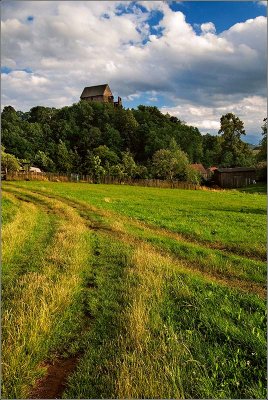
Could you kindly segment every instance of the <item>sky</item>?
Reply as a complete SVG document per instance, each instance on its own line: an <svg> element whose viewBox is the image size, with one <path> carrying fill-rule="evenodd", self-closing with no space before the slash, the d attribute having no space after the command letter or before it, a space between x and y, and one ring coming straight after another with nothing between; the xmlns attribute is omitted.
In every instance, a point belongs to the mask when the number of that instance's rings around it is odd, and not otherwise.
<svg viewBox="0 0 268 400"><path fill-rule="evenodd" d="M261 137L261 126L267 112L267 82L266 78L267 58L267 1L261 1L120 1L22 1L2 0L1 5L1 79L2 83L1 100L2 106L11 105L17 110L27 111L32 107L39 105L58 108L78 102L84 87L108 83L114 95L122 97L124 108L134 108L141 104L156 106L164 113L176 116L189 125L195 126L203 133L217 134L220 126L220 117L229 112L236 114L244 123L247 135L246 142L257 144Z"/></svg>

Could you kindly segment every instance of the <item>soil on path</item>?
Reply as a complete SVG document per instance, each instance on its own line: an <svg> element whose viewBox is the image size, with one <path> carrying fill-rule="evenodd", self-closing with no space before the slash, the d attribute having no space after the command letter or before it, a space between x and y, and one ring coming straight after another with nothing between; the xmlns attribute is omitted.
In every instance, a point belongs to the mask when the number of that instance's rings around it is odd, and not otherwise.
<svg viewBox="0 0 268 400"><path fill-rule="evenodd" d="M78 363L79 359L77 356L65 359L57 359L50 363L46 365L47 369L47 373L45 376L38 380L35 386L31 392L28 398L31 399L60 399L64 391L67 386L67 380L69 376L73 373Z"/></svg>

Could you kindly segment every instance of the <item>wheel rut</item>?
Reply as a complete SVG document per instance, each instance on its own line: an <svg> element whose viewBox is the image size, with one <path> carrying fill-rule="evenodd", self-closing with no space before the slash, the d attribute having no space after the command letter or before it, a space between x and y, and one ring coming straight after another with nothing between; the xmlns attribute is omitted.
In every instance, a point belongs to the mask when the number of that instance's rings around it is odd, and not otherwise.
<svg viewBox="0 0 268 400"><path fill-rule="evenodd" d="M79 355L66 358L59 358L49 362L43 364L43 367L46 368L46 375L38 380L35 386L31 391L28 397L30 399L58 399L62 398L62 394L68 385L68 378L75 370L79 361L80 357Z"/></svg>
<svg viewBox="0 0 268 400"><path fill-rule="evenodd" d="M45 371L45 375L42 378L38 379L26 397L32 399L61 399L63 393L68 386L68 380L75 370L83 354L81 351L77 355L63 356L62 357L61 352L49 354L47 360L38 365ZM69 219L74 210L66 204L56 199L49 199L43 196L26 191L16 191L8 188L7 192L11 194L19 201L25 204L31 204L32 206L42 210L45 212L54 214L66 220ZM83 319L81 327L81 336L88 330L91 328L94 318L89 311L84 309ZM90 290L96 285L93 283L83 285L85 289ZM82 223L86 227L85 221L81 219Z"/></svg>
<svg viewBox="0 0 268 400"><path fill-rule="evenodd" d="M132 234L130 234L119 228L111 226L107 223L92 220L92 214L105 218L118 217L116 214L98 209L94 206L88 205L78 201L76 202L59 196L55 196L57 198L64 203L75 209L86 222L90 229L105 232L114 236L117 236L119 240L127 242L136 246L145 243L152 249L162 255L171 258L174 263L178 263L178 261L183 265L184 269L197 274L209 280L222 285L232 287L245 292L257 294L263 298L266 298L267 291L266 289L266 285L253 282L249 280L222 274L222 273L215 271L213 273L203 270L202 263L200 265L197 261L194 266L182 257L178 258L172 253L164 249L160 249L158 246L139 238ZM206 249L217 250L223 255L227 256L232 255L243 258L245 256L232 251L228 252L221 249L215 243L215 247L210 247L198 242L187 240L179 234L172 232L143 223L124 216L120 216L122 222L140 228L144 229L149 233L161 235L187 244L197 244L204 247ZM46 194L46 197L53 199L55 197ZM37 191L40 196L41 192ZM252 260L256 260L253 256Z"/></svg>
<svg viewBox="0 0 268 400"><path fill-rule="evenodd" d="M124 221L135 227L146 229L156 234L161 236L170 238L188 244L193 244L198 245L207 249L218 250L224 255L232 255L240 257L245 257L254 261L261 261L266 262L266 255L259 254L259 255L248 254L241 249L235 249L234 247L227 244L223 244L218 242L214 242L214 243L201 240L194 238L169 230L165 228L157 227L149 223L146 223L142 221L138 221L123 215L119 215L112 211L102 210L94 206L92 206L80 201L74 201L68 198L57 195L51 195L42 191L36 190L29 190L29 192L38 194L53 199L57 199L64 203L65 203L76 209L80 212L83 211L87 212L89 211L94 212L101 216L106 217L116 218L120 217L120 220Z"/></svg>
<svg viewBox="0 0 268 400"><path fill-rule="evenodd" d="M102 220L96 220L96 216L103 218L119 216L109 211L104 211L90 205L85 204L79 201L75 202L69 199L63 198L57 195L53 196L50 195L41 191L32 191L26 189L24 193L27 197L28 193L32 201L40 201L40 205L45 205L46 200L55 200L70 207L76 211L84 221L85 225L90 229L94 231L98 231L112 235L122 241L136 246L145 243L148 247L161 255L170 259L184 270L197 274L210 281L226 286L230 287L249 293L253 292L263 298L265 298L267 293L266 288L264 285L235 277L230 277L214 271L213 274L203 270L201 265L197 263L194 266L182 258L178 258L171 253L164 249L159 249L157 246L150 243L124 231L124 230L115 228ZM193 244L191 242L178 234L158 228L149 226L138 221L133 221L133 219L122 216L122 222L130 223L130 225L145 229L151 232L178 240L181 240L186 243ZM208 247L214 250L219 250L217 247L214 248ZM220 250L224 255L229 253ZM38 200L33 197L38 195ZM231 252L229 254L238 255ZM16 195L15 191L11 191ZM52 208L50 204L48 208Z"/></svg>
<svg viewBox="0 0 268 400"><path fill-rule="evenodd" d="M182 259L177 258L164 249L162 250L134 235L126 232L123 225L121 229L110 223L105 221L105 217L111 218L117 214L109 213L81 203L65 199L58 196L50 196L42 192L30 191L26 190L22 191L10 190L14 196L20 200L33 203L50 212L55 213L67 219L68 219L68 210L75 211L81 218L85 226L89 229L94 231L98 231L106 235L111 235L124 243L130 244L134 246L144 245L149 249L159 254L167 260L178 266L178 271L186 272L199 275L201 277L211 282L243 291L247 293L255 293L264 299L266 295L266 290L258 284L248 281L230 277L230 279L216 273L212 274L202 271L196 266L191 265ZM36 381L27 398L32 399L58 399L62 398L64 392L68 387L69 380L77 368L83 354L81 353L67 357L59 356L53 359L53 354L50 360L43 362L40 366L45 371L45 375ZM138 221L134 221L130 218L123 217L122 221L134 226L140 227L157 234L190 243L191 242L174 233L159 228L151 227ZM94 317L89 310L85 310L84 314L84 318L88 321L86 329L90 329L90 324L94 321ZM97 288L95 281L89 280L83 286L88 290ZM58 205L54 210L54 203Z"/></svg>

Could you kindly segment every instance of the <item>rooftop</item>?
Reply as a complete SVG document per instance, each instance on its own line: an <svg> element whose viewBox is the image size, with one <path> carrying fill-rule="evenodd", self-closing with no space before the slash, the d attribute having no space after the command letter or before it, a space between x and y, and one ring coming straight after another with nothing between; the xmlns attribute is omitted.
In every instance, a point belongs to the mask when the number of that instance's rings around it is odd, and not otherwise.
<svg viewBox="0 0 268 400"><path fill-rule="evenodd" d="M110 90L109 85L107 84L103 84L101 85L86 87L85 87L80 97L82 98L85 97L90 97L99 96L103 95L106 89L108 88L109 92Z"/></svg>
<svg viewBox="0 0 268 400"><path fill-rule="evenodd" d="M219 167L218 172L224 173L239 172L252 172L257 170L253 167L235 167L233 168L220 168Z"/></svg>
<svg viewBox="0 0 268 400"><path fill-rule="evenodd" d="M200 172L202 174L206 174L207 172L203 165L199 163L200 164L196 163L194 164L190 164L190 167L196 171Z"/></svg>

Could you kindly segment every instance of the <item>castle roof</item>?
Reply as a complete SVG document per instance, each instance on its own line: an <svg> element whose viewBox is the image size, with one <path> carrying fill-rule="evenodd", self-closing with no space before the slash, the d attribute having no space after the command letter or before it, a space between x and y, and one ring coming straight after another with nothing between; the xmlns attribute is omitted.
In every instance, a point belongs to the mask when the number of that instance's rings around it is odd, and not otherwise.
<svg viewBox="0 0 268 400"><path fill-rule="evenodd" d="M93 86L89 87L85 87L80 97L82 98L87 97L101 96L104 95L105 90L111 91L108 84L105 84L101 85Z"/></svg>

